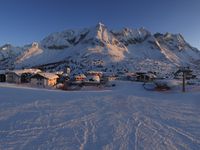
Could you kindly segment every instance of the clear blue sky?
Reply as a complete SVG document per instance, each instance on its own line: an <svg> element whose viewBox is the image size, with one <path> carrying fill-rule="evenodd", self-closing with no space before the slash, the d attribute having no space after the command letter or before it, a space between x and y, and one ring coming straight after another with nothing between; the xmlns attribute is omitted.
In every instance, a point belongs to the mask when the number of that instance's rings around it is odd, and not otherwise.
<svg viewBox="0 0 200 150"><path fill-rule="evenodd" d="M119 28L126 27L135 28L144 27L148 29L152 32L163 32L182 33L187 41L194 46L200 48L200 0L0 0L0 44L9 43L20 46L35 41L39 41L47 35L53 32L60 31L70 28L76 28L87 27L95 25L100 21L110 28Z"/></svg>

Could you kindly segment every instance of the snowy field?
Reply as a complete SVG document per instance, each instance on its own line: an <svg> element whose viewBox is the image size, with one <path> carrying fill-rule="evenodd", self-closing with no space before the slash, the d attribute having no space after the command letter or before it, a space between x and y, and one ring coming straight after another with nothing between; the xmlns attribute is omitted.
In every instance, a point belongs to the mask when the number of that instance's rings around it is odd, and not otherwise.
<svg viewBox="0 0 200 150"><path fill-rule="evenodd" d="M51 90L17 87L13 85L4 84L0 84L0 149L4 150L16 149L33 150L37 149L44 150L50 149L63 150L144 150L200 150L200 92L196 90L186 93L182 93L178 90L159 92L145 91L140 83L128 82L116 82L117 86L107 90L73 91L69 92L65 91Z"/></svg>

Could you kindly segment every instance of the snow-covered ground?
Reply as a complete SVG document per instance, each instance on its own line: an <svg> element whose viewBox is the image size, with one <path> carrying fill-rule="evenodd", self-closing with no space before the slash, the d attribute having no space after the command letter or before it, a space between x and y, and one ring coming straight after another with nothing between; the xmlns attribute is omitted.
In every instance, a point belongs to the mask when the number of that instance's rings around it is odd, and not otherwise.
<svg viewBox="0 0 200 150"><path fill-rule="evenodd" d="M181 93L179 88L171 91L161 92L145 91L141 83L127 82L116 82L117 86L110 89L103 90L63 91L18 87L14 85L0 84L0 149L23 149L27 150L36 149L50 149L89 150L118 150L116 149L127 150L131 149L140 150L200 150L200 93L198 89L185 93Z"/></svg>

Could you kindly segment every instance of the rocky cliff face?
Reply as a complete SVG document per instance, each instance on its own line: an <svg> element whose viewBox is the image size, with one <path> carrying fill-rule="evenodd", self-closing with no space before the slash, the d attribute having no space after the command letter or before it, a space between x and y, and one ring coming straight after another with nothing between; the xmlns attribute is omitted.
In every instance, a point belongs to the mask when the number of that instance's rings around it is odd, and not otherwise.
<svg viewBox="0 0 200 150"><path fill-rule="evenodd" d="M153 34L144 28L134 29L124 28L118 31L109 29L104 24L100 23L93 27L76 30L68 30L51 34L43 39L41 42L19 48L14 47L10 45L5 45L0 48L0 57L1 61L0 68L14 68L29 67L59 62L64 62L69 64L61 64L55 67L50 67L56 70L62 69L62 66L69 65L76 71L93 69L97 70L110 71L108 72L117 71L150 70L167 70L177 66L186 65L195 66L194 62L198 62L200 59L200 52L186 42L181 34L172 34L168 33L164 34L159 33Z"/></svg>

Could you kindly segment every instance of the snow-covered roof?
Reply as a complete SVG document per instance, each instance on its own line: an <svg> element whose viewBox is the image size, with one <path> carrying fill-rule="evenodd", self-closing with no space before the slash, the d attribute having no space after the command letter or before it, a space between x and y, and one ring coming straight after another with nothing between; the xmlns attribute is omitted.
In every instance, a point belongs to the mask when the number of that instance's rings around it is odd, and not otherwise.
<svg viewBox="0 0 200 150"><path fill-rule="evenodd" d="M103 73L99 71L89 71L85 74L88 76L88 75L91 76L92 74L92 76L96 75L101 76L103 75Z"/></svg>
<svg viewBox="0 0 200 150"><path fill-rule="evenodd" d="M88 75L87 80L91 80L100 82L100 77L97 75L92 75L94 76L89 76Z"/></svg>
<svg viewBox="0 0 200 150"><path fill-rule="evenodd" d="M57 75L53 73L44 72L41 72L37 74L47 79L52 79L59 78L58 75Z"/></svg>
<svg viewBox="0 0 200 150"><path fill-rule="evenodd" d="M130 73L126 73L126 76L137 76L137 74L133 72L128 72Z"/></svg>
<svg viewBox="0 0 200 150"><path fill-rule="evenodd" d="M0 70L0 74L5 74L6 72L6 70Z"/></svg>
<svg viewBox="0 0 200 150"><path fill-rule="evenodd" d="M61 75L65 72L61 71L58 71L54 73L57 75Z"/></svg>
<svg viewBox="0 0 200 150"><path fill-rule="evenodd" d="M8 73L14 73L20 76L24 73L36 74L42 71L39 69L24 69L22 70L16 70L8 71Z"/></svg>
<svg viewBox="0 0 200 150"><path fill-rule="evenodd" d="M152 78L156 78L158 76L154 75L156 74L150 73L145 74Z"/></svg>
<svg viewBox="0 0 200 150"><path fill-rule="evenodd" d="M95 73L100 74L104 74L100 71L88 71L87 74L97 74Z"/></svg>
<svg viewBox="0 0 200 150"><path fill-rule="evenodd" d="M82 78L86 78L87 77L83 74L81 74L73 76L76 78L80 78L78 77Z"/></svg>

